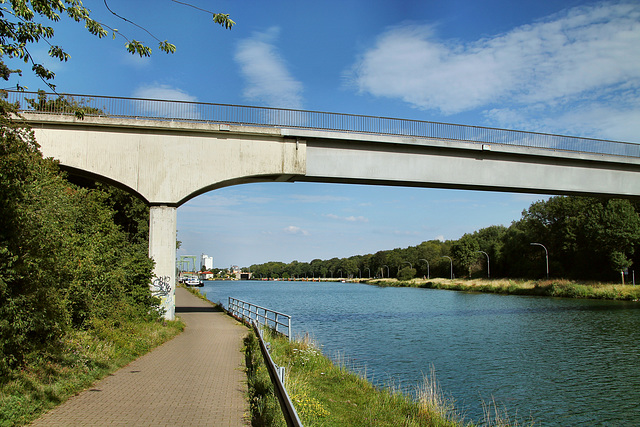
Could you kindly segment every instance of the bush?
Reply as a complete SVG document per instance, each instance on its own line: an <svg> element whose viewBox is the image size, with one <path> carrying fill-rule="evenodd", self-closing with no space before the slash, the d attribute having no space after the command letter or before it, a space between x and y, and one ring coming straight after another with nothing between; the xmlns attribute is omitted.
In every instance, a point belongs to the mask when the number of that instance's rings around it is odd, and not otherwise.
<svg viewBox="0 0 640 427"><path fill-rule="evenodd" d="M31 353L56 351L60 346L60 337L71 328L92 328L92 319L107 319L114 325L135 318L157 318L158 300L152 297L149 287L153 262L148 258L146 245L148 228L141 225L148 220L148 208L141 202L123 192L103 187L82 188L67 181L53 160L43 158L32 133L23 123L10 121L8 114L12 107L4 101L0 101L0 249L0 375L22 364ZM136 217L118 215L114 208L114 198L124 207L135 206Z"/></svg>
<svg viewBox="0 0 640 427"><path fill-rule="evenodd" d="M409 267L404 267L399 271L398 276L398 280L403 281L405 281L410 280L415 277L416 273L416 269Z"/></svg>

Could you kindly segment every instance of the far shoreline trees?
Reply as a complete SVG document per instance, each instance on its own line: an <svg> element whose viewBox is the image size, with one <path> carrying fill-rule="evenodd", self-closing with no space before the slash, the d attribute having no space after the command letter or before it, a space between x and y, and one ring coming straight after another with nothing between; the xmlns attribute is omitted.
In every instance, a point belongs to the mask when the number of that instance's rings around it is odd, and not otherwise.
<svg viewBox="0 0 640 427"><path fill-rule="evenodd" d="M416 246L381 251L371 254L325 260L315 259L309 263L294 261L290 263L275 262L253 265L249 268L254 278L322 278L396 277L406 280L412 277L450 277L450 262L445 256L453 258L454 273L456 277L487 277L487 260L484 252L489 256L492 278L522 278L537 279L546 277L545 252L531 246L531 242L540 242L549 250L550 277L584 280L620 281L620 273L640 264L640 254L635 251L640 244L640 204L621 199L568 196L556 196L544 201L535 202L522 214L522 218L509 226L495 225L466 234L456 241L427 240Z"/></svg>

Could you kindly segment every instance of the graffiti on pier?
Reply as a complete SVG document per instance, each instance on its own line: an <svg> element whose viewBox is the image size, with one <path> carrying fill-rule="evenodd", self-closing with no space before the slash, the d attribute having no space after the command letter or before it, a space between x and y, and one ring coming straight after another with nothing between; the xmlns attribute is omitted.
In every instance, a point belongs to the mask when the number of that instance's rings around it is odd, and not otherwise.
<svg viewBox="0 0 640 427"><path fill-rule="evenodd" d="M160 277L155 277L152 283L152 295L159 297L165 297L170 295L172 289L170 284L171 278L170 276L162 276Z"/></svg>

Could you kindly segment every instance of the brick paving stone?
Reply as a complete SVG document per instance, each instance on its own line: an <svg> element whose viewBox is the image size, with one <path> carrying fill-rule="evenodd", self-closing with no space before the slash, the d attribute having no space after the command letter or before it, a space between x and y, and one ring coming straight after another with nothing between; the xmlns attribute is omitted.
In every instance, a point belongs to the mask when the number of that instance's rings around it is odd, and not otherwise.
<svg viewBox="0 0 640 427"><path fill-rule="evenodd" d="M176 315L181 317L186 325L185 331L173 339L96 383L91 387L50 411L32 423L33 426L242 426L250 425L244 359L241 349L242 341L248 330L226 314L214 311L211 305L190 294L187 290L179 287L176 291Z"/></svg>

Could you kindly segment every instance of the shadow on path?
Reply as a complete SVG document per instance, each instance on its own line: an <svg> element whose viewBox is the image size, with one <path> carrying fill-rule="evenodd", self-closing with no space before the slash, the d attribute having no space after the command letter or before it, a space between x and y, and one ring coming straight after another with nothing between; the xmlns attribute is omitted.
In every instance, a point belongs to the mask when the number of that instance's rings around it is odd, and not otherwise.
<svg viewBox="0 0 640 427"><path fill-rule="evenodd" d="M213 312L224 312L224 310L217 306L206 307L192 306L183 306L181 307L176 307L175 309L175 313L192 313Z"/></svg>

